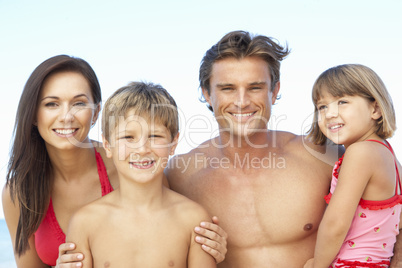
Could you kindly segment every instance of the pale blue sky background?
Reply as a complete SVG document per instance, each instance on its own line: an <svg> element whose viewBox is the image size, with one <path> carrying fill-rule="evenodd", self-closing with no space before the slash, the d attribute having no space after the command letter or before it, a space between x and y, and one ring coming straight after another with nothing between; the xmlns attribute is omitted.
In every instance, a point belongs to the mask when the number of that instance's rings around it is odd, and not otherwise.
<svg viewBox="0 0 402 268"><path fill-rule="evenodd" d="M229 31L240 29L273 37L283 44L287 42L292 52L282 64L281 92L282 98L274 108L271 128L302 134L310 122L313 107L310 96L313 82L321 72L330 67L346 63L359 63L369 66L381 76L394 100L398 123L402 121L402 112L400 104L402 81L402 0L347 0L267 1L207 0L194 2L190 1L95 1L78 0L60 1L54 0L40 1L0 0L0 107L1 121L0 158L0 184L4 184L8 155L16 109L22 89L28 77L35 67L45 59L58 54L74 55L87 60L95 70L101 83L104 101L119 87L136 80L152 81L163 85L173 95L182 111L181 139L177 152L184 152L212 136L216 126L211 114L204 105L198 101L198 68L205 51ZM400 129L390 141L398 155L402 158L402 133ZM97 124L90 137L99 139Z"/></svg>

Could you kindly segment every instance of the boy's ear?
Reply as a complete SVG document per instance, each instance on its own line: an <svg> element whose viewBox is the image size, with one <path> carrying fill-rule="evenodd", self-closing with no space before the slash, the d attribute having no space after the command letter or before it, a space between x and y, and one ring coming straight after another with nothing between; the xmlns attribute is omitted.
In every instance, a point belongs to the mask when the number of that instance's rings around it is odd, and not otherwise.
<svg viewBox="0 0 402 268"><path fill-rule="evenodd" d="M110 144L104 136L102 133L102 139L103 143L102 144L105 151L106 152L106 156L109 158L113 157L112 156L111 147L110 149Z"/></svg>
<svg viewBox="0 0 402 268"><path fill-rule="evenodd" d="M380 108L377 102L378 101L374 101L372 105L373 105L372 115L372 119L377 120L381 118L382 117L382 113Z"/></svg>
<svg viewBox="0 0 402 268"><path fill-rule="evenodd" d="M172 146L170 150L170 155L174 155L175 151L176 148L178 144L179 134L178 132L177 134L172 141Z"/></svg>

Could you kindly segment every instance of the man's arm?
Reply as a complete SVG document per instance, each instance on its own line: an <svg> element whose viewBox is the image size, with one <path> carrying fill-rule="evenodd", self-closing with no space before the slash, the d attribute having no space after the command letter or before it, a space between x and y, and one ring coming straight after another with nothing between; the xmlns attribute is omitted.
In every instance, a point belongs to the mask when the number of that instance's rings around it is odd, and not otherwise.
<svg viewBox="0 0 402 268"><path fill-rule="evenodd" d="M402 228L400 229L400 233L397 237L397 240L395 245L394 248L394 255L392 258L390 268L401 268L402 266L402 236L401 231L402 233ZM401 221L400 221L402 224L402 212L401 215ZM401 223L400 226L401 228Z"/></svg>

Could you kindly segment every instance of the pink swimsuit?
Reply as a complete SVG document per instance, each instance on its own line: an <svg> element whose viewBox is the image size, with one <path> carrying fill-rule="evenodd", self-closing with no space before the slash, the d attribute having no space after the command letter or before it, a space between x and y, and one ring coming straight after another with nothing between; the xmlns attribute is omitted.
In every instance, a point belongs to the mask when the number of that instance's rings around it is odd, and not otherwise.
<svg viewBox="0 0 402 268"><path fill-rule="evenodd" d="M51 266L55 266L58 256L58 249L60 244L65 243L66 236L62 230L57 220L53 207L52 200L50 199L49 207L43 220L37 231L35 233L35 245L37 253L43 263ZM95 150L99 179L101 184L102 192L102 197L114 190L113 189L109 181L104 163L100 154Z"/></svg>
<svg viewBox="0 0 402 268"><path fill-rule="evenodd" d="M393 249L396 241L396 237L399 233L399 225L402 202L402 195L398 195L398 189L402 192L399 174L395 159L396 175L396 182L395 195L389 199L380 201L360 200L351 225L347 235L343 244L331 267L388 267L390 264L390 259L393 255ZM343 157L338 160L334 167L330 193L325 198L328 204L335 189L337 182L339 169L342 163ZM393 155L395 155L390 145L374 140L368 140L371 141L381 143L389 149Z"/></svg>

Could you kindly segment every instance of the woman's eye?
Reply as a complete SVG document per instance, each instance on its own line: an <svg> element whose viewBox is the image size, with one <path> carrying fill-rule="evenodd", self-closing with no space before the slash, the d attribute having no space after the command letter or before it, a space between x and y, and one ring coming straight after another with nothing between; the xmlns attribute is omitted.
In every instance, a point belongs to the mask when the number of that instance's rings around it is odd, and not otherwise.
<svg viewBox="0 0 402 268"><path fill-rule="evenodd" d="M57 105L57 103L53 102L48 102L50 103L46 103L45 106L48 107L56 107Z"/></svg>
<svg viewBox="0 0 402 268"><path fill-rule="evenodd" d="M74 103L74 106L86 106L86 103L84 102L78 102Z"/></svg>

